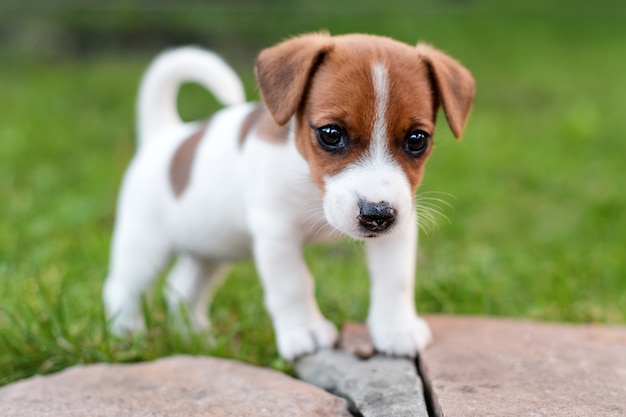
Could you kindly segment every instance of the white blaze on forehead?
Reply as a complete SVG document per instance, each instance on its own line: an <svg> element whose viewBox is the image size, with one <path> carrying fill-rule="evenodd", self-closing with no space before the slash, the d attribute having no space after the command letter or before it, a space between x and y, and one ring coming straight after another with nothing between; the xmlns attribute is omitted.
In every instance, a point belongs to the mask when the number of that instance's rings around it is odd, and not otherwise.
<svg viewBox="0 0 626 417"><path fill-rule="evenodd" d="M390 158L387 148L387 121L386 117L387 113L389 91L388 74L387 68L381 63L374 63L372 66L373 84L375 96L375 113L371 139L368 159L373 162L389 162Z"/></svg>

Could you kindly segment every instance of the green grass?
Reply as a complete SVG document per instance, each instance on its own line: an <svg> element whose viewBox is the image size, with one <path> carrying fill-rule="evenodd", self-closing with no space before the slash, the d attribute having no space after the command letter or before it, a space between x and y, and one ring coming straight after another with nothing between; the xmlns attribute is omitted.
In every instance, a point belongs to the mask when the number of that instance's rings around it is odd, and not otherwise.
<svg viewBox="0 0 626 417"><path fill-rule="evenodd" d="M422 16L414 6L408 14L391 4L387 12L366 11L352 17L349 7L334 13L277 13L251 27L258 15L191 15L189 25L203 17L255 44L261 38L271 43L290 34L326 27L333 32L367 31L384 34L409 42L425 39L461 60L476 76L479 95L464 138L456 144L440 116L434 152L421 191L449 202L454 208L440 207L447 217L421 236L416 297L420 311L536 318L551 321L626 323L626 128L624 113L626 30L623 25L624 8L596 7L593 13L576 4L533 5L512 11L494 2L427 6ZM118 340L107 335L99 294L106 271L116 195L120 180L134 149L133 106L138 80L150 57L124 54L70 60L0 59L0 311L0 385L36 373L52 372L77 363L146 360L179 352L223 356L288 370L289 366L278 358L269 319L263 308L261 288L251 262L236 265L212 305L213 334L186 338L167 320L158 290L146 298L150 331L134 340ZM316 280L321 309L332 321L363 320L367 312L368 280L359 243L343 242L333 246L310 248L306 255ZM215 102L197 88L186 86L181 97L181 109L188 118L203 117L215 108ZM223 45L224 55L236 62L252 97L256 95L251 68L253 54L240 58L249 45Z"/></svg>

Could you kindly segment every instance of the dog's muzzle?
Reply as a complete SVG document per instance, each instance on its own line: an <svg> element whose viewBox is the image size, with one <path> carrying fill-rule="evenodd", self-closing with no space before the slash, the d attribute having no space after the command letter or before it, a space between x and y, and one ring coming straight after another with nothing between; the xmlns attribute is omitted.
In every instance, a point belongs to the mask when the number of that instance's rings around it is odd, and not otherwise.
<svg viewBox="0 0 626 417"><path fill-rule="evenodd" d="M378 203L372 203L364 201L360 201L358 204L360 212L358 218L360 226L365 230L369 232L378 233L383 232L394 224L396 217L396 210L388 203L383 201Z"/></svg>

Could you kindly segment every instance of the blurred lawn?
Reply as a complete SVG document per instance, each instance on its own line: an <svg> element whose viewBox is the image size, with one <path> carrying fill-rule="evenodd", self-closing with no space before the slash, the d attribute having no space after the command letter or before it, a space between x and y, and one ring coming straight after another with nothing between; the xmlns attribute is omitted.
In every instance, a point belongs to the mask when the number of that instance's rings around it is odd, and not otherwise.
<svg viewBox="0 0 626 417"><path fill-rule="evenodd" d="M626 323L626 125L623 111L626 98L626 6L618 2L527 2L520 6L491 1L405 2L338 4L324 0L314 6L273 0L269 5L226 3L155 6L117 13L113 6L103 16L97 6L78 9L48 6L47 13L25 12L14 5L4 6L33 32L18 32L19 39L0 53L0 384L39 372L50 372L79 362L143 360L178 352L227 356L288 370L288 365L277 359L270 322L262 306L262 292L251 263L238 264L217 296L211 313L215 329L211 343L202 335L187 340L166 321L158 293L148 299L145 308L151 311L150 333L131 341L113 340L105 332L99 295L106 270L116 195L121 176L134 151L133 106L140 74L157 50L184 40L210 46L231 61L246 81L250 98L257 96L251 71L256 50L293 34L326 28L333 33L367 32L387 35L408 42L427 41L457 57L477 78L478 96L464 139L456 144L440 116L436 146L421 191L448 201L454 209L441 205L446 218L421 236L416 298L421 312L498 315L560 321ZM359 244L344 242L328 248L311 248L306 254L317 283L321 308L334 322L365 319L369 286ZM65 37L47 39L56 21L68 22L84 31L93 23L93 40L67 54L56 49ZM197 87L185 85L179 102L186 118L199 118L216 109L215 101ZM127 47L116 37L136 19L157 32L161 24L173 36Z"/></svg>

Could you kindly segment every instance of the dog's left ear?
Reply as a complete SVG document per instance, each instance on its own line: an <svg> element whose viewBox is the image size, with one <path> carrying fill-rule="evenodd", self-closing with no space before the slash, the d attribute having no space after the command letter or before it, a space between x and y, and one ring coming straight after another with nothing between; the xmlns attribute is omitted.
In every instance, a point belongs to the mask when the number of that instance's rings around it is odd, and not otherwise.
<svg viewBox="0 0 626 417"><path fill-rule="evenodd" d="M286 124L299 107L306 87L311 74L320 63L325 53L332 49L333 45L331 35L324 33L314 33L293 38L261 51L256 61L255 72L262 98L276 122L280 125Z"/></svg>
<svg viewBox="0 0 626 417"><path fill-rule="evenodd" d="M432 74L439 100L443 108L447 120L452 132L457 139L460 139L473 104L475 93L475 82L473 77L469 71L458 62L449 56L425 44L419 43L416 48L418 53L429 67Z"/></svg>

